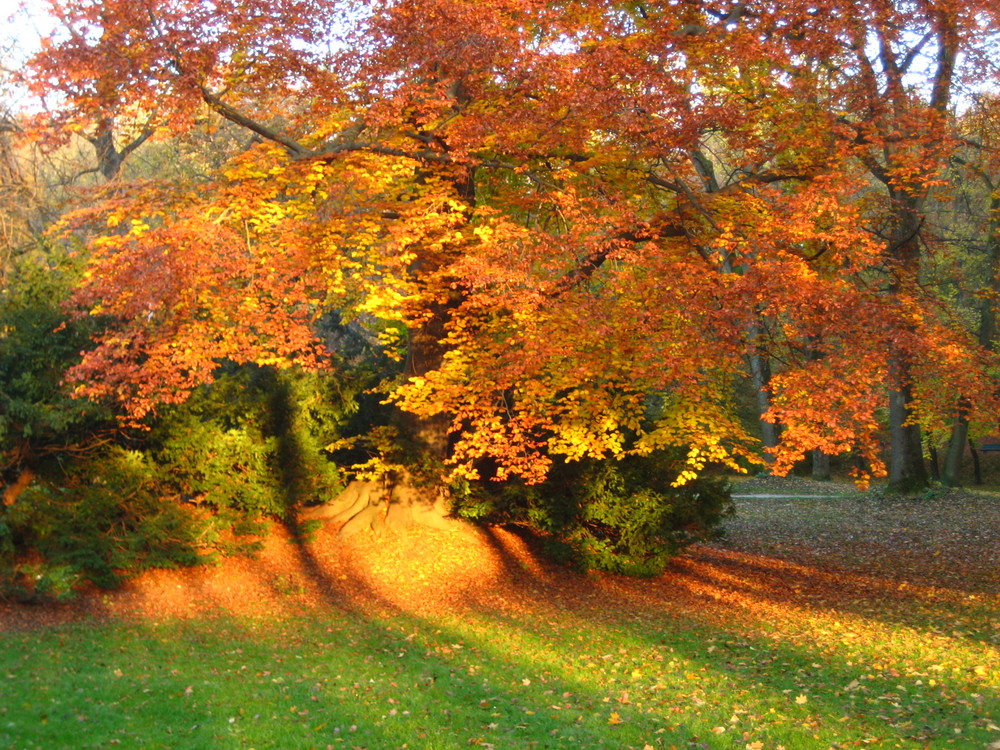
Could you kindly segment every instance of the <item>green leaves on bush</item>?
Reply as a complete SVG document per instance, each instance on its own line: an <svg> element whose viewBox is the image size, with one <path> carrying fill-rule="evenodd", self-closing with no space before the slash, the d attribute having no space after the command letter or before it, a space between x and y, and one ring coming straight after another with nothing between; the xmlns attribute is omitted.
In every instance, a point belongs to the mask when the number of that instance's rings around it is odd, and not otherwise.
<svg viewBox="0 0 1000 750"><path fill-rule="evenodd" d="M342 486L340 472L325 452L325 446L337 439L340 426L351 416L354 401L342 392L346 381L336 375L247 366L229 369L212 384L199 390L185 403L166 411L156 425L150 439L150 450L169 492L196 504L204 504L216 510L230 509L254 517L265 515L286 518L296 507L325 500L337 494Z"/></svg>
<svg viewBox="0 0 1000 750"><path fill-rule="evenodd" d="M208 560L220 537L212 519L190 507L162 498L156 469L141 453L114 447L101 457L79 463L58 483L36 480L7 511L6 522L18 550L30 550L46 563L39 575L64 580L78 575L102 586L114 586L124 572L133 573L149 568L189 565ZM24 565L14 565L15 584L24 573Z"/></svg>
<svg viewBox="0 0 1000 750"><path fill-rule="evenodd" d="M338 376L249 366L225 368L215 383L199 390L187 403L165 410L150 432L133 436L133 449L116 446L65 463L65 470L44 472L0 517L0 588L19 598L52 597L77 578L108 587L144 569L196 564L248 546L240 539L262 530L261 517L293 519L296 507L332 497L341 489L340 472L322 447L339 437L338 427L350 418L353 408L347 380ZM24 559L39 559L44 569L27 571Z"/></svg>
<svg viewBox="0 0 1000 750"><path fill-rule="evenodd" d="M86 400L72 398L62 383L64 371L79 359L79 351L87 346L95 320L71 320L61 306L80 272L79 262L57 248L48 248L19 255L4 271L4 284L0 285L0 472L12 469L27 456L50 453L65 447L86 444L96 428L107 416L106 411Z"/></svg>
<svg viewBox="0 0 1000 750"><path fill-rule="evenodd" d="M456 503L457 514L482 521L524 524L547 535L554 552L586 569L604 570L634 575L654 575L662 571L670 557L686 544L713 537L723 517L732 511L729 488L725 480L704 476L677 488L671 486L682 468L682 460L666 452L659 452L647 457L629 457L618 462L612 459L557 463L544 483L530 486L509 482L497 491L488 487L475 487Z"/></svg>

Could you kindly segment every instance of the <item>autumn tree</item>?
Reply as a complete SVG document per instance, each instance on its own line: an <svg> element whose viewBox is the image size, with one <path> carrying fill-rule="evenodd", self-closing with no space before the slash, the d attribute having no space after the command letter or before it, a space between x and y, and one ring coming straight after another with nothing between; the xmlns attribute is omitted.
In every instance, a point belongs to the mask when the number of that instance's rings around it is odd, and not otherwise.
<svg viewBox="0 0 1000 750"><path fill-rule="evenodd" d="M1000 166L997 162L997 101L992 94L979 95L962 115L956 127L963 146L952 155L949 184L938 191L941 206L934 214L942 240L952 252L945 256L936 275L966 321L966 325L986 351L995 351L997 332L997 303L1000 286ZM995 417L992 393L969 392L956 395L950 423L946 425L948 439L941 479L947 485L959 485L962 459L967 446L975 450L974 444L969 442L970 430L977 428L981 434L994 431Z"/></svg>
<svg viewBox="0 0 1000 750"><path fill-rule="evenodd" d="M922 383L980 382L976 343L920 292L921 253L933 251L922 221L929 192L956 143L949 115L964 74L989 75L987 48L997 30L996 9L989 3L879 2L680 4L422 1L351 6L305 0L229 4L112 2L55 4L54 11L72 33L54 41L33 63L38 87L60 90L68 128L96 128L110 109L141 114L147 127L186 130L208 111L253 135L253 144L201 184L149 182L111 193L99 208L73 216L68 225L106 228L92 239L92 273L76 301L117 321L74 373L86 394L122 400L136 419L211 379L220 360L322 368L328 357L313 323L327 310L378 321L382 342L405 362L406 378L390 391L405 427L428 452L447 457L460 476L541 480L553 460L644 454L667 447L684 452L678 486L713 462L743 468L755 460L756 442L734 415L731 385L750 372L767 418L783 428L766 440L781 472L812 450L867 456L869 475L882 472L879 408L888 393L892 484L909 488L924 482L917 424Z"/></svg>

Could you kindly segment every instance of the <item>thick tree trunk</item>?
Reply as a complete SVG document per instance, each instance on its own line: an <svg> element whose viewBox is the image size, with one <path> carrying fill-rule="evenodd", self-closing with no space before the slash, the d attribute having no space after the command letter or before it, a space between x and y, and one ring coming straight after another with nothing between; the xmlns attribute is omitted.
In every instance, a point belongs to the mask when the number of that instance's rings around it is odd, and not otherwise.
<svg viewBox="0 0 1000 750"><path fill-rule="evenodd" d="M320 520L332 523L342 523L339 534L345 537L361 532L382 529L406 529L414 525L442 529L450 528L459 521L447 518L449 507L447 493L439 484L422 484L414 480L412 476L404 474L382 481L353 481L339 496L329 503L305 509L300 515L300 521Z"/></svg>
<svg viewBox="0 0 1000 750"><path fill-rule="evenodd" d="M306 508L299 516L300 521L319 520L342 525L339 534L345 537L364 531L387 529L404 529L415 525L436 528L447 528L458 522L447 517L449 511L448 494L439 477L415 476L407 471L392 473L379 481L353 480L338 497L322 505ZM446 415L424 417L398 409L392 418L416 464L421 456L434 462L442 462L447 458L450 421ZM407 378L422 375L440 366L445 351L440 342L444 336L448 313L448 306L441 306L423 327L411 330L404 372Z"/></svg>
<svg viewBox="0 0 1000 750"><path fill-rule="evenodd" d="M410 330L407 359L405 364L404 373L407 378L421 376L441 366L446 348L440 343L445 336L450 306L439 304L432 317L422 328ZM401 432L413 445L416 450L438 461L443 461L448 457L450 418L444 414L431 417L418 416L398 409L394 419Z"/></svg>
<svg viewBox="0 0 1000 750"><path fill-rule="evenodd" d="M889 411L890 455L888 484L891 491L907 494L919 492L930 484L923 456L921 430L916 420L911 380L910 354L897 344L895 349L889 352ZM889 294L899 300L920 293L919 279L921 258L920 235L923 219L924 193L908 192L889 182L889 195L893 208L894 227L890 239L888 254L892 261Z"/></svg>
<svg viewBox="0 0 1000 750"><path fill-rule="evenodd" d="M447 529L459 521L447 517L450 510L448 492L441 476L434 475L434 468L418 477L416 470L395 472L378 482L354 481L332 502L306 511L302 520L320 519L343 523L340 535L347 536L366 530L385 528L404 528L415 525ZM453 289L448 298L431 304L429 316L422 325L410 329L404 373L405 378L420 377L440 367L447 349L443 343L452 312L462 302L462 291ZM451 418L446 413L428 417L397 409L392 419L412 454L413 466L442 464L448 458ZM441 251L424 250L409 268L417 278L430 276L445 265L447 258ZM475 202L475 175L472 169L455 172L449 178L470 214Z"/></svg>
<svg viewBox="0 0 1000 750"><path fill-rule="evenodd" d="M440 476L418 476L408 471L393 472L379 481L352 481L340 495L329 503L305 509L300 516L301 521L319 520L343 524L338 534L348 537L359 532L384 529L403 529L416 525L437 528L447 528L458 522L447 517L449 511L448 494ZM442 463L448 456L450 419L446 414L426 418L397 408L392 418L405 444L404 453L408 453L413 465L425 463L431 466ZM450 306L446 304L436 308L430 320L421 327L411 330L404 373L408 377L421 376L440 366L446 349L440 344L444 337Z"/></svg>
<svg viewBox="0 0 1000 750"><path fill-rule="evenodd" d="M891 387L889 398L890 461L888 483L891 491L907 494L912 494L928 487L929 480L923 457L921 431L914 419L912 394L909 382L909 367L898 358L891 365Z"/></svg>

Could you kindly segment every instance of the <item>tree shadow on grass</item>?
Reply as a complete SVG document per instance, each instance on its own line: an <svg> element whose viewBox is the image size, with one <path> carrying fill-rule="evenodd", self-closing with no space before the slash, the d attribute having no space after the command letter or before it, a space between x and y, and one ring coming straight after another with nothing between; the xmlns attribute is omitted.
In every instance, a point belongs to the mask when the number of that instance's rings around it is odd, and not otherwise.
<svg viewBox="0 0 1000 750"><path fill-rule="evenodd" d="M679 558L672 565L673 575L665 580L694 594L743 607L768 606L791 607L801 611L832 612L890 625L902 625L975 642L1000 638L995 626L1000 616L1000 603L993 597L936 587L916 585L883 576L861 572L833 570L770 556L736 552L703 546L692 555Z"/></svg>

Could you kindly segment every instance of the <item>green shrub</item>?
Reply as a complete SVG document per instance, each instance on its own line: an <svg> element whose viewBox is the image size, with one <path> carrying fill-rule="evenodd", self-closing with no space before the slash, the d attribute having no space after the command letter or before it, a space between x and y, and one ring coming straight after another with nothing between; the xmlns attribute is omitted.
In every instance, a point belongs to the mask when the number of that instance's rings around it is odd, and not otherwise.
<svg viewBox="0 0 1000 750"><path fill-rule="evenodd" d="M15 257L5 270L4 284L0 285L0 480L12 480L25 462L32 463L71 447L82 447L93 441L95 431L106 427L108 411L84 399L73 399L62 381L66 369L79 360L79 352L89 344L89 337L98 321L91 317L80 320L71 319L61 307L80 274L80 262L57 247L36 249Z"/></svg>
<svg viewBox="0 0 1000 750"><path fill-rule="evenodd" d="M152 567L173 567L196 564L208 560L219 535L214 519L161 494L156 469L141 453L114 447L99 458L94 457L77 465L59 482L36 480L7 511L6 520L14 545L20 551L39 556L48 570L62 573L46 573L57 590L56 578L66 581L75 576L106 587L117 585L123 574L132 574ZM14 572L23 571L23 565L14 565Z"/></svg>
<svg viewBox="0 0 1000 750"><path fill-rule="evenodd" d="M76 593L75 588L81 578L80 574L72 565L53 565L46 563L31 563L17 566L10 585L6 587L6 596L19 601L49 601L64 602L72 600Z"/></svg>
<svg viewBox="0 0 1000 750"><path fill-rule="evenodd" d="M218 510L232 510L253 517L268 516L288 518L296 507L326 500L338 493L342 486L341 474L324 447L338 438L339 429L352 412L354 402L343 394L344 379L337 375L245 366L227 369L213 384L200 389L185 403L167 410L154 427L149 443L152 456L169 491L192 502Z"/></svg>
<svg viewBox="0 0 1000 750"><path fill-rule="evenodd" d="M603 570L634 575L654 575L662 571L670 557L687 544L714 536L723 517L731 511L730 489L723 479L705 476L677 488L671 486L683 466L679 457L660 452L647 457L629 457L619 461L610 459L555 463L546 482L530 486L510 481L498 489L483 485L461 494L454 510L461 516L484 521L522 524L545 534L555 555L568 559L585 569Z"/></svg>

